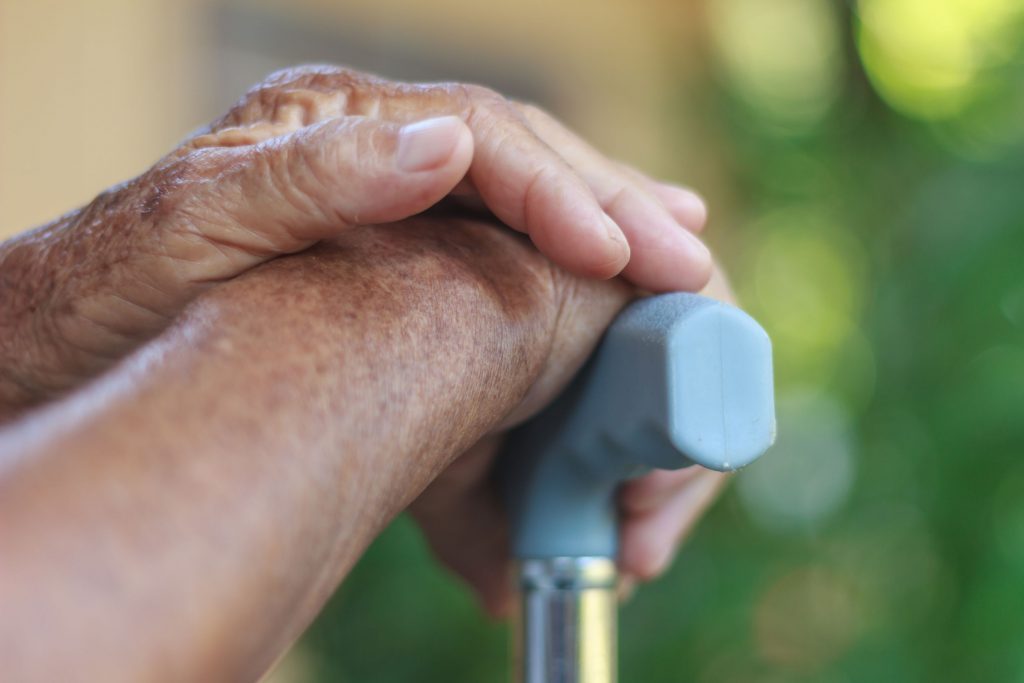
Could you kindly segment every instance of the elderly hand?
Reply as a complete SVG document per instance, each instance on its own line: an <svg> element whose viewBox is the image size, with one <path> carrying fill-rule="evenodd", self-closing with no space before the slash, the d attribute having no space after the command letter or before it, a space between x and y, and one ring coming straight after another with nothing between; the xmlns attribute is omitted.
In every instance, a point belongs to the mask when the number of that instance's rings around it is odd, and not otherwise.
<svg viewBox="0 0 1024 683"><path fill-rule="evenodd" d="M467 455L447 469L461 452L485 452L503 429L544 406L584 361L616 312L635 294L622 280L580 279L555 266L518 235L487 221L437 211L387 226L356 228L298 255L274 260L199 296L163 335L93 384L0 431L0 654L1 680L256 680L299 634L382 526L418 497L417 512L440 554L477 584L489 578L504 589L505 551L492 545L502 537L503 521L482 475L486 457ZM674 532L691 521L708 488L652 479L628 501L624 564L631 571L630 547L670 556ZM491 563L493 577L474 575Z"/></svg>
<svg viewBox="0 0 1024 683"><path fill-rule="evenodd" d="M410 508L438 559L469 585L486 611L496 617L506 616L513 598L509 530L504 508L490 478L493 463L501 448L503 431L532 416L552 401L582 364L609 323L607 301L618 302L622 292L608 286L579 288L576 280L578 290L563 294L551 347L543 369L523 401L491 435L477 443L436 478ZM620 594L625 598L639 582L654 580L668 569L680 544L721 490L730 475L693 466L673 471L656 470L624 484L619 491L620 530ZM729 302L735 300L723 274L717 269L703 294Z"/></svg>
<svg viewBox="0 0 1024 683"><path fill-rule="evenodd" d="M702 229L705 213L701 200L687 190L655 182L600 155L538 109L514 103L483 87L454 84L400 84L333 67L314 67L279 72L249 92L226 116L190 139L138 178L108 191L82 209L0 246L0 413L41 402L88 379L164 328L199 292L278 255L296 252L357 225L393 221L424 211L446 196L481 202L506 225L526 233L546 256L574 274L605 279L621 272L636 285L649 290L698 289L708 280L710 253L692 233Z"/></svg>

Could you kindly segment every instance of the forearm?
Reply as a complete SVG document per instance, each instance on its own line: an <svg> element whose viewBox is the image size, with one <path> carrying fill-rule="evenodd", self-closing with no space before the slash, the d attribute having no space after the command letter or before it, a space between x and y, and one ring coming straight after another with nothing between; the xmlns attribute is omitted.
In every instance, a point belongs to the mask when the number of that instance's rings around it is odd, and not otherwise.
<svg viewBox="0 0 1024 683"><path fill-rule="evenodd" d="M555 310L550 271L517 237L488 227L423 221L402 227L356 231L333 247L274 262L203 296L179 324L100 382L0 435L0 668L0 679L75 677L96 680L214 680L254 678L300 633L368 542L452 458L490 429L518 403L543 365Z"/></svg>

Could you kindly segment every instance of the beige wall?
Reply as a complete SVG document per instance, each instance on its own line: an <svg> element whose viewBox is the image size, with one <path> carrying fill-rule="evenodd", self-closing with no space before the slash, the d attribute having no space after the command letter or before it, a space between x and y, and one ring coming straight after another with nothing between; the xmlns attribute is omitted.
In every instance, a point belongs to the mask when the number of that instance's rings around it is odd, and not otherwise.
<svg viewBox="0 0 1024 683"><path fill-rule="evenodd" d="M207 25L212 9L206 0L91 0L84 2L45 0L0 0L0 237L30 227L88 200L99 190L142 171L187 132L213 114L203 84L215 35ZM679 90L678 80L693 72L677 66L694 62L693 6L685 3L569 0L554 2L535 0L471 3L466 0L291 0L260 0L261 10L351 32L353 27L374 41L414 40L471 60L475 54L528 66L553 85L559 111L610 153L661 174L674 175L680 167L679 153L666 139L669 108L665 98Z"/></svg>
<svg viewBox="0 0 1024 683"><path fill-rule="evenodd" d="M0 0L0 234L9 234L42 221L88 199L104 187L140 171L184 132L189 114L187 74L189 70L184 4L141 0L91 0L84 2Z"/></svg>

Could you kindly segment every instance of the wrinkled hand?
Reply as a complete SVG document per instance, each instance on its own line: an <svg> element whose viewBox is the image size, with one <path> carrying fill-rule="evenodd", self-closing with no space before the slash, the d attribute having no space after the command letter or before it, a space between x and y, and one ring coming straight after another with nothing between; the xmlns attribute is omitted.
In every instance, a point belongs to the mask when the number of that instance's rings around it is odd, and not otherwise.
<svg viewBox="0 0 1024 683"><path fill-rule="evenodd" d="M600 155L542 111L512 102L482 87L454 84L398 84L327 66L280 72L252 90L227 115L187 141L144 174L101 195L86 207L0 247L0 408L40 402L91 377L163 329L201 292L279 255L297 252L360 224L385 223L420 213L445 198L485 207L509 227L528 234L540 251L567 271L594 279L622 274L635 285L652 291L701 288L709 277L710 255L694 234L704 227L704 204L690 191L653 181ZM483 480L498 441L497 436L472 449L421 496L414 509L438 554L478 590L487 606L496 613L508 602L504 529L499 506ZM653 474L625 487L622 500L625 522L623 573L647 579L666 566L676 542L719 486L720 476L689 471ZM508 425L519 421L545 404L578 368L617 307L594 307L583 297L567 296L546 369ZM598 285L559 276L555 283L579 292ZM622 283L602 283L620 294Z"/></svg>
<svg viewBox="0 0 1024 683"><path fill-rule="evenodd" d="M706 214L701 200L687 190L655 182L600 155L538 108L516 104L483 87L457 84L407 84L391 82L331 66L281 71L252 90L225 116L191 138L140 177L107 191L85 208L0 246L0 288L5 294L0 321L0 406L40 402L89 378L162 329L201 291L278 255L297 252L357 225L399 220L428 209L447 196L486 207L506 225L526 233L547 257L574 274L604 279L621 273L635 284L648 290L697 289L707 282L710 254L693 234L702 228Z"/></svg>
<svg viewBox="0 0 1024 683"><path fill-rule="evenodd" d="M584 361L610 321L608 303L621 301L621 290L599 283L576 288L563 298L547 363L525 399L495 433L477 444L444 471L410 507L437 558L469 584L485 610L496 618L507 614L512 605L513 591L509 530L505 510L490 478L493 463L501 449L504 431L538 412L555 398ZM626 598L638 582L651 581L668 569L680 544L727 481L729 475L693 466L673 471L657 470L623 485L620 490L620 594ZM717 270L703 294L726 301L734 300L724 276Z"/></svg>

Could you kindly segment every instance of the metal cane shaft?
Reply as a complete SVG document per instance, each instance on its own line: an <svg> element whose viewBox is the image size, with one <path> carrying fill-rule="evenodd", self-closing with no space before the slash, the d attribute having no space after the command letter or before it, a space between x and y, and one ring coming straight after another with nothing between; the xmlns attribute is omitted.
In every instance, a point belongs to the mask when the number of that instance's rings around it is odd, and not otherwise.
<svg viewBox="0 0 1024 683"><path fill-rule="evenodd" d="M527 560L521 564L520 583L522 602L521 622L518 635L518 664L517 683L615 683L617 679L617 574L614 562L608 558L563 558Z"/></svg>
<svg viewBox="0 0 1024 683"><path fill-rule="evenodd" d="M696 464L724 472L742 467L759 457L775 439L775 423L770 339L757 322L736 308L693 294L668 294L635 301L615 320L589 362L557 400L541 414L512 434L498 468L512 527L512 555L521 559L522 621L519 634L518 683L614 683L616 676L616 624L615 557L618 552L617 487L625 480L642 475L651 468L676 469Z"/></svg>

